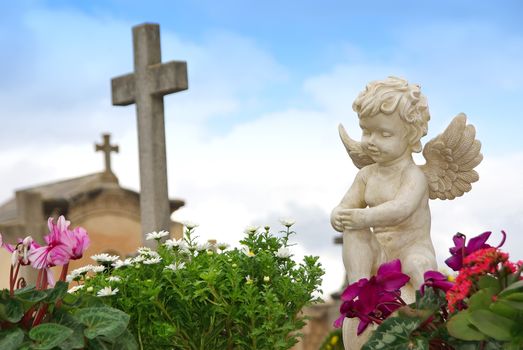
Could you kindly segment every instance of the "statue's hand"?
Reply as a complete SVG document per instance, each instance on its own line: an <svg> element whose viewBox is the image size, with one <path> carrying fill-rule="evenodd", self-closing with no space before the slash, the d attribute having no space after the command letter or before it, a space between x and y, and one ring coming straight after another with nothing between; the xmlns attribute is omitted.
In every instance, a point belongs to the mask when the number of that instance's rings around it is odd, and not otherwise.
<svg viewBox="0 0 523 350"><path fill-rule="evenodd" d="M339 232L343 232L344 228L342 222L340 212L345 209L338 206L333 209L333 210L331 214L331 224L334 229Z"/></svg>
<svg viewBox="0 0 523 350"><path fill-rule="evenodd" d="M339 214L343 227L351 229L360 229L370 227L367 223L366 209L340 209Z"/></svg>

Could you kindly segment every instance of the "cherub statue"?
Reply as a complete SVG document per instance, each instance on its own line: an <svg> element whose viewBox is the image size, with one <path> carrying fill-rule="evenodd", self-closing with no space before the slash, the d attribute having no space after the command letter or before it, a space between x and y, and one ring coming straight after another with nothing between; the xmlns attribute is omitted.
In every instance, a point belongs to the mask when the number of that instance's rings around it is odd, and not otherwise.
<svg viewBox="0 0 523 350"><path fill-rule="evenodd" d="M400 258L403 272L409 275L411 285L417 289L423 282L424 271L436 269L436 258L430 235L430 218L429 199L453 199L471 190L471 184L479 179L477 172L473 169L481 162L480 143L475 137L475 128L471 125L466 125L466 117L463 113L456 116L444 132L427 143L422 151L427 163L420 166L413 161L412 152L422 152L421 138L426 135L430 116L426 99L418 86L398 77L390 77L384 80L370 82L353 103L353 110L357 112L362 133L361 143L351 139L340 123L339 130L341 138L354 164L360 169L352 185L331 215L331 223L335 230L343 233L343 261L350 283L374 274L381 263Z"/></svg>

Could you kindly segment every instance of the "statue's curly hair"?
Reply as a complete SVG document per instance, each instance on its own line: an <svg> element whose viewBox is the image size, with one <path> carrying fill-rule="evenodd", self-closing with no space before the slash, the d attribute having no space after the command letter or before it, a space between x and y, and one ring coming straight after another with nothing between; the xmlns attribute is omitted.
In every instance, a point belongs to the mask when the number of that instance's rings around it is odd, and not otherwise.
<svg viewBox="0 0 523 350"><path fill-rule="evenodd" d="M360 93L352 105L353 110L357 113L360 119L374 116L380 112L386 115L389 115L396 111L402 120L407 123L409 141L413 152L420 152L422 149L420 139L427 134L430 117L427 101L425 96L421 93L419 84L410 84L404 79L392 76L384 80L373 81L366 85L365 90Z"/></svg>

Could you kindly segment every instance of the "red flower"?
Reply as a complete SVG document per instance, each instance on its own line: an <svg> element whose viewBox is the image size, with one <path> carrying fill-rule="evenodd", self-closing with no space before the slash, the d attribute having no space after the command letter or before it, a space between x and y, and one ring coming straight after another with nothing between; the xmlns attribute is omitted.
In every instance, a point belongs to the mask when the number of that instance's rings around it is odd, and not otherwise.
<svg viewBox="0 0 523 350"><path fill-rule="evenodd" d="M449 307L449 311L453 312L457 309L462 309L466 307L465 299L471 296L476 290L475 284L481 276L489 274L497 274L499 268L508 264L508 254L500 251L496 248L490 246L486 248L477 250L468 255L464 258L463 265L456 279L456 282L452 288L448 290L446 296Z"/></svg>

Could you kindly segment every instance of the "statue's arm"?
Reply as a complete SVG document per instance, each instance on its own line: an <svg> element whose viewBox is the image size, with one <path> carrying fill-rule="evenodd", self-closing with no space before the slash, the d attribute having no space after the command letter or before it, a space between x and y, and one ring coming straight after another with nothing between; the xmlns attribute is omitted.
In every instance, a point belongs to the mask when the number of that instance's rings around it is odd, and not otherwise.
<svg viewBox="0 0 523 350"><path fill-rule="evenodd" d="M416 168L412 168L404 174L401 184L396 197L392 200L383 203L374 207L365 209L364 219L366 226L370 227L395 225L400 223L413 214L420 205L427 192L428 188L427 180L423 172Z"/></svg>
<svg viewBox="0 0 523 350"><path fill-rule="evenodd" d="M340 213L343 209L347 209L362 208L366 207L366 203L364 199L365 188L366 184L364 167L364 169L360 170L356 176L355 180L342 199L339 205L334 208L331 214L331 224L335 230L339 232L343 232L344 228L341 220Z"/></svg>

